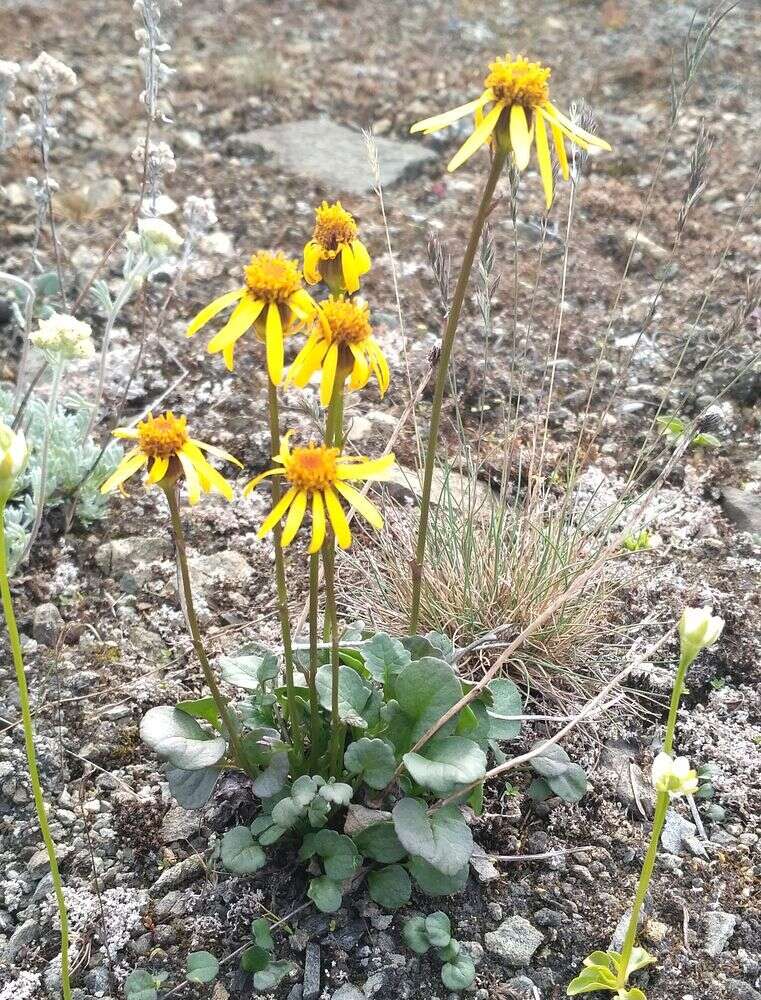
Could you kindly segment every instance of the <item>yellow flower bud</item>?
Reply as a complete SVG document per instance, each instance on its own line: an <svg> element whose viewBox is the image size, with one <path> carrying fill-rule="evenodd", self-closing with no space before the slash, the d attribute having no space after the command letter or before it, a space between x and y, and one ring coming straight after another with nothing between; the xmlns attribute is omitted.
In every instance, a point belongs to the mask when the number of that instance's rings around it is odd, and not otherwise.
<svg viewBox="0 0 761 1000"><path fill-rule="evenodd" d="M16 481L25 468L28 453L25 438L23 432L16 432L0 421L0 497L7 499L10 495Z"/></svg>

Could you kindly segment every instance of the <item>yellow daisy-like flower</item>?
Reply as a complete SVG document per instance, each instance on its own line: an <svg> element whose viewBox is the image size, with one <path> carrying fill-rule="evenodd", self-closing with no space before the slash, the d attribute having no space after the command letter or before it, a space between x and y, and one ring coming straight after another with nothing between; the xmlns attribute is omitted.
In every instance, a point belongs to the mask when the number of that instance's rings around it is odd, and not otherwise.
<svg viewBox="0 0 761 1000"><path fill-rule="evenodd" d="M559 111L549 100L549 78L552 70L518 56L513 60L509 54L503 59L499 58L489 65L489 72L484 81L484 91L478 98L449 111L418 122L411 127L411 132L431 133L448 126L471 113L475 116L475 129L450 161L448 171L454 171L468 159L482 146L494 140L506 151L512 151L517 168L522 171L528 166L532 141L536 146L539 167L548 208L551 203L553 192L553 174L547 130L549 126L562 176L566 181L569 176L568 160L564 143L565 138L584 149L594 146L608 151L612 149L608 143L577 125Z"/></svg>
<svg viewBox="0 0 761 1000"><path fill-rule="evenodd" d="M332 291L356 292L360 286L359 278L371 269L371 260L367 250L358 237L358 227L352 215L342 207L340 201L330 205L324 201L315 211L316 220L312 239L307 242L304 248L304 276L307 283L314 284L324 279Z"/></svg>
<svg viewBox="0 0 761 1000"><path fill-rule="evenodd" d="M215 299L196 315L187 327L187 336L191 337L220 312L233 304L238 303L224 327L208 342L209 353L222 352L228 370L234 370L234 344L253 326L258 339L265 342L268 372L273 383L278 386L282 379L284 364L284 337L292 333L314 313L315 302L302 285L302 276L296 260L288 259L281 253L257 251L244 269L245 285Z"/></svg>
<svg viewBox="0 0 761 1000"><path fill-rule="evenodd" d="M191 438L188 433L186 416L176 417L171 410L155 418L150 414L134 428L118 428L113 431L114 437L135 441L136 445L123 458L114 472L101 486L101 493L107 493L121 487L124 482L150 462L152 463L144 482L145 487L158 484L167 476L184 477L187 485L188 500L192 506L197 503L202 493L217 491L229 500L233 498L232 486L207 460L204 451L242 467L238 460L222 449Z"/></svg>
<svg viewBox="0 0 761 1000"><path fill-rule="evenodd" d="M352 390L361 389L368 383L371 373L375 374L382 397L388 388L390 377L388 364L372 332L367 303L361 300L347 300L343 297L332 297L318 305L310 335L291 366L287 380L303 388L318 369L322 368L320 395L322 405L326 407L330 404L336 378L350 377L349 385Z"/></svg>
<svg viewBox="0 0 761 1000"><path fill-rule="evenodd" d="M290 486L264 521L258 533L259 538L264 538L287 513L281 540L282 547L289 545L301 526L310 499L312 515L312 535L308 552L315 553L322 549L326 536L326 525L329 520L339 545L345 549L351 545L352 537L347 519L339 499L339 495L353 507L376 529L383 528L383 519L376 506L351 485L349 481L387 481L396 457L392 454L373 460L355 456L343 456L339 449L313 444L291 450L287 433L281 441L279 453L273 459L280 465L257 476L243 488L247 495L267 476L282 475Z"/></svg>

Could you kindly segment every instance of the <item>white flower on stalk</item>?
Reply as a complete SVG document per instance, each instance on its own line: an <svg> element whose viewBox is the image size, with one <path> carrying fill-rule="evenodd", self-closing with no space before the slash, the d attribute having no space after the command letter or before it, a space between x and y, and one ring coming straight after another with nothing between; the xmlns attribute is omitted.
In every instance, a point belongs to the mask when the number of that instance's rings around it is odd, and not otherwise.
<svg viewBox="0 0 761 1000"><path fill-rule="evenodd" d="M14 484L25 468L28 455L27 447L23 431L16 431L0 421L0 497L7 499L11 492Z"/></svg>
<svg viewBox="0 0 761 1000"><path fill-rule="evenodd" d="M678 627L681 641L682 656L691 662L695 659L702 650L711 646L717 641L724 627L725 622L721 617L713 616L711 605L701 608L685 608L680 619Z"/></svg>
<svg viewBox="0 0 761 1000"><path fill-rule="evenodd" d="M30 334L30 342L41 351L57 355L63 360L88 359L94 354L91 326L68 314L54 312L49 318L41 320L38 329Z"/></svg>
<svg viewBox="0 0 761 1000"><path fill-rule="evenodd" d="M149 257L158 261L176 254L182 246L183 238L172 225L160 219L152 218L146 218L138 220L138 232L127 234L127 246L134 251L142 251Z"/></svg>
<svg viewBox="0 0 761 1000"><path fill-rule="evenodd" d="M46 51L41 51L35 60L28 65L27 69L37 83L39 87L49 95L54 93L62 88L71 89L77 85L77 77L75 72L63 62L51 56Z"/></svg>
<svg viewBox="0 0 761 1000"><path fill-rule="evenodd" d="M696 771L690 769L689 761L687 757L672 758L670 754L661 751L656 757L653 763L651 775L654 788L658 792L667 792L672 799L682 795L694 795L698 789L698 779Z"/></svg>

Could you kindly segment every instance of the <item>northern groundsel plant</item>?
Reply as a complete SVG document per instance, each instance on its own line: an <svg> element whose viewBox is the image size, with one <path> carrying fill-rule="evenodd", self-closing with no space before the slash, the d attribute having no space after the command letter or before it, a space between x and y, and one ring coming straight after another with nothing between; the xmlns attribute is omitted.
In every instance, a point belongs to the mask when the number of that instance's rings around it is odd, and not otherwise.
<svg viewBox="0 0 761 1000"><path fill-rule="evenodd" d="M673 747L679 704L685 688L685 673L701 652L716 643L724 627L723 619L713 615L711 607L695 608L687 607L679 620L680 654L673 686L662 751L657 754L652 764L651 779L656 796L652 829L621 951L595 951L584 960L582 970L566 989L569 996L605 990L609 991L619 1000L647 1000L641 988L629 986L629 977L635 972L655 963L656 959L643 948L635 946L638 924L656 861L659 842L670 803L681 797L694 795L698 790L698 776L685 756L673 758Z"/></svg>
<svg viewBox="0 0 761 1000"><path fill-rule="evenodd" d="M361 277L371 269L371 259L365 246L359 238L357 224L353 216L343 208L340 201L330 204L324 201L315 211L315 225L312 238L304 246L304 278L311 286L323 280L333 294L353 294L359 290Z"/></svg>

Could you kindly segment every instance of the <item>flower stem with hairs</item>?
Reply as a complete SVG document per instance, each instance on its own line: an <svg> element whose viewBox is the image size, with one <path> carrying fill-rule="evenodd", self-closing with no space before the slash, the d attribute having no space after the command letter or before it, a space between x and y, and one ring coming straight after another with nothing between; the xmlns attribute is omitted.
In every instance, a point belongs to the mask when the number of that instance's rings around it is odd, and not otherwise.
<svg viewBox="0 0 761 1000"><path fill-rule="evenodd" d="M505 152L498 146L493 152L490 170L476 215L474 219L454 293L441 346L441 351L433 397L424 469L424 476L415 559L412 568L412 600L410 630L413 634L417 632L420 610L421 593L432 484L444 392L448 376L449 364L467 287L482 231L491 209L493 195L505 161Z"/></svg>
<svg viewBox="0 0 761 1000"><path fill-rule="evenodd" d="M309 556L309 669L308 677L310 710L310 756L309 761L310 773L314 773L318 763L318 756L320 737L320 721L319 704L316 685L316 675L318 667L318 605L319 583L319 553L314 553Z"/></svg>
<svg viewBox="0 0 761 1000"><path fill-rule="evenodd" d="M47 853L59 917L61 934L61 986L64 1000L71 1000L71 992L68 947L69 941L67 912L54 842L51 836L36 759L33 724L20 641L10 589L6 554L5 509L7 501L6 497L0 500L0 588L5 619L18 686L27 761L39 827Z"/></svg>
<svg viewBox="0 0 761 1000"><path fill-rule="evenodd" d="M323 562L326 602L326 620L330 630L331 652L331 731L328 757L331 776L337 777L339 772L341 745L343 730L339 714L339 649L335 586L335 540L332 536L323 550Z"/></svg>

